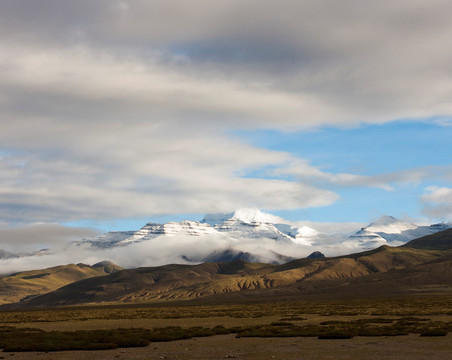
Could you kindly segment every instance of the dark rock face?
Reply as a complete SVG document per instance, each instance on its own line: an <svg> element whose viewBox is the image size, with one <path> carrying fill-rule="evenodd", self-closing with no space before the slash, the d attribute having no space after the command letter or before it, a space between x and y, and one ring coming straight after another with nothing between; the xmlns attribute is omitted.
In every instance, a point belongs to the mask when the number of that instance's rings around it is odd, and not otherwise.
<svg viewBox="0 0 452 360"><path fill-rule="evenodd" d="M324 254L318 251L316 251L312 253L306 258L315 259L320 258L324 258L325 256Z"/></svg>
<svg viewBox="0 0 452 360"><path fill-rule="evenodd" d="M255 262L256 260L251 253L239 251L231 249L229 249L222 251L215 251L210 254L206 257L196 259L190 258L186 256L182 256L182 259L192 262L230 262L240 260L251 262Z"/></svg>

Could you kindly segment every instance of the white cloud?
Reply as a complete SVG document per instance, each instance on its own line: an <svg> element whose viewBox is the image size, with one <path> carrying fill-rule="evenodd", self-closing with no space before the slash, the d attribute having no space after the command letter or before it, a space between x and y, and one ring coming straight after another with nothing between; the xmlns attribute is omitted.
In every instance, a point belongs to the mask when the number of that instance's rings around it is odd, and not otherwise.
<svg viewBox="0 0 452 360"><path fill-rule="evenodd" d="M4 40L0 46L0 141L4 154L0 158L0 216L6 224L156 215L170 213L227 211L250 206L269 209L297 208L329 205L338 198L330 186L374 186L389 190L403 175L363 176L356 174L329 174L289 154L249 146L227 135L230 129L274 128L287 130L328 125L354 126L364 122L385 122L398 118L431 116L452 113L450 70L452 50L444 45L452 37L451 5L448 1L375 3L335 2L261 1L257 12L255 2L234 0L222 3L207 1L80 1L74 3L43 0L30 11L30 4L18 1L0 3L0 33ZM267 167L275 170L261 178L245 177L256 169L263 173Z"/></svg>
<svg viewBox="0 0 452 360"><path fill-rule="evenodd" d="M426 188L427 193L422 196L422 202L424 206L423 213L430 217L438 219L445 221L452 221L452 188L432 186Z"/></svg>
<svg viewBox="0 0 452 360"><path fill-rule="evenodd" d="M35 51L27 48L0 48L0 62L9 70L0 75L1 85L8 95L3 106L5 110L0 119L4 124L0 138L7 152L0 162L3 169L0 213L10 221L59 221L67 219L137 216L183 212L229 211L242 206L255 206L267 208L293 208L328 205L337 198L336 194L309 185L281 180L242 178L243 173L266 166L281 166L291 158L290 154L255 148L227 138L220 131L228 127L209 122L217 122L215 114L241 118L278 111L282 107L291 108L284 96L261 91L255 92L227 82L198 81L182 74L174 74L163 66L150 66L130 60L120 60L86 49ZM19 213L11 212L11 208L17 208ZM207 113L197 117L196 112Z"/></svg>
<svg viewBox="0 0 452 360"><path fill-rule="evenodd" d="M59 250L61 246L66 247L71 242L84 237L92 237L98 234L97 232L92 229L65 227L57 224L48 224L43 223L39 224L33 224L19 228L14 228L0 229L0 250L7 250L15 253L27 251L30 252L37 250L51 247L57 250Z"/></svg>
<svg viewBox="0 0 452 360"><path fill-rule="evenodd" d="M84 94L95 102L110 94L111 106L120 94L120 105L132 100L137 111L144 111L145 115L168 111L173 115L204 114L210 122L239 126L299 127L333 124L343 126L369 122L382 122L400 118L450 114L452 109L450 77L451 49L445 45L452 34L452 26L447 15L452 9L448 1L393 1L390 7L378 2L368 3L326 1L314 2L281 1L261 1L257 12L253 1L230 1L226 3L199 1L129 1L78 2L77 6L44 0L32 15L23 8L23 2L2 5L0 30L9 42L3 46L15 63L6 67L16 85L44 82L50 91L57 85L58 93L64 83L71 85L70 93ZM149 106L138 108L139 102L148 102ZM59 13L58 21L52 14Z"/></svg>
<svg viewBox="0 0 452 360"><path fill-rule="evenodd" d="M2 218L9 222L64 221L79 219L99 219L195 212L199 213L231 211L238 207L281 208L295 208L328 205L337 200L337 194L308 184L275 179L242 178L250 169L268 166L284 166L290 155L251 147L225 138L215 133L196 135L196 129L187 128L185 134L173 134L170 126L163 124L156 129L142 128L141 124L129 124L120 130L121 122L113 122L111 127L96 123L90 129L84 124L60 124L55 120L50 126L50 134L43 132L35 142L34 150L29 149L28 137L35 132L31 124L31 133L23 134L15 125L7 126L0 137L8 141L7 136L16 137L16 151L0 159L1 174L0 211ZM70 134L70 138L64 145L64 134Z"/></svg>
<svg viewBox="0 0 452 360"><path fill-rule="evenodd" d="M144 266L157 266L174 263L193 263L185 259L201 259L215 252L231 249L238 251L248 252L256 256L257 260L270 262L279 260L276 253L290 257L303 258L315 251L320 251L328 256L341 255L360 250L356 243L340 243L337 237L333 239L326 237L320 240L319 246L302 246L294 244L278 243L271 239L233 239L221 233L214 236L202 235L197 237L180 235L174 237L162 235L154 239L128 245L129 246L101 249L94 249L85 243L80 246L68 244L59 247L50 253L38 256L30 256L0 260L0 274L9 274L15 272L37 269L71 263L80 263L93 264L105 260L109 260L125 268L134 268Z"/></svg>

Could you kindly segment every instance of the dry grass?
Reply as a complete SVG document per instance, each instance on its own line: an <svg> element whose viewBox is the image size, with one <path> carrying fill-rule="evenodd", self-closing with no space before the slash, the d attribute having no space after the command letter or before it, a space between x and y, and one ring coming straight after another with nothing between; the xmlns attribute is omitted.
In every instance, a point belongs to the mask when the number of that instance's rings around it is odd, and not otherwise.
<svg viewBox="0 0 452 360"><path fill-rule="evenodd" d="M282 302L276 303L217 305L181 305L172 307L156 305L70 308L61 308L50 310L18 311L8 311L0 312L0 322L7 326L0 327L0 347L8 351L54 351L84 349L108 349L120 347L146 346L151 343L234 333L238 338L253 337L282 338L287 337L317 337L321 339L347 339L358 337L400 336L410 334L426 337L443 336L452 330L452 298L421 298L412 298L351 301ZM141 328L135 328L140 324L147 324Z"/></svg>
<svg viewBox="0 0 452 360"><path fill-rule="evenodd" d="M0 323L31 323L100 320L160 319L185 319L189 318L200 319L220 317L226 317L240 319L256 319L273 316L290 320L303 319L310 315L327 317L386 316L418 316L452 316L452 297L419 297L412 297L368 300L320 300L310 301L227 304L223 305L204 303L175 303L171 306L159 304L128 305L61 308L38 310L10 311L0 311Z"/></svg>
<svg viewBox="0 0 452 360"><path fill-rule="evenodd" d="M113 264L109 264L105 263L104 265L99 264L95 266L90 266L83 264L75 264L63 265L44 269L20 272L7 276L0 276L0 305L14 302L18 302L23 299L47 293L74 282L89 278L108 275L112 272L120 269L120 267Z"/></svg>

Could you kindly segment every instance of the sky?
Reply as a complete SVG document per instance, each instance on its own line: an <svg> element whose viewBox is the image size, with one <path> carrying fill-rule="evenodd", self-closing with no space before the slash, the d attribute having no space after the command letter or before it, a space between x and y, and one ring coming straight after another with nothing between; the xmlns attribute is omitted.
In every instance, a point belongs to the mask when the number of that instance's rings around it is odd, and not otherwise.
<svg viewBox="0 0 452 360"><path fill-rule="evenodd" d="M452 93L451 2L446 0L377 2L373 1L213 0L118 1L2 0L0 10L0 247L38 243L48 237L53 243L108 230L137 229L149 221L201 219L205 213L227 213L243 207L259 208L293 221L340 223L367 223L384 214L429 223L452 220ZM31 241L29 231L39 225L40 235Z"/></svg>

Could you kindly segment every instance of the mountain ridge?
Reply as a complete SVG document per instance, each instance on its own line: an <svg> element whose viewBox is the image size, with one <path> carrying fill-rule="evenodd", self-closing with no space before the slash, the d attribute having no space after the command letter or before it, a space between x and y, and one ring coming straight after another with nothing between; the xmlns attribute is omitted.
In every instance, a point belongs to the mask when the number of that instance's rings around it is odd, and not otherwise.
<svg viewBox="0 0 452 360"><path fill-rule="evenodd" d="M452 227L452 223L440 223L428 225L418 225L400 220L392 216L382 216L377 220L362 228L348 238L358 240L362 248L373 248L377 246L388 244L401 245L419 237L426 236Z"/></svg>
<svg viewBox="0 0 452 360"><path fill-rule="evenodd" d="M185 244L191 243L199 250L197 254L193 254L181 252L179 258L187 263L193 263L222 260L232 260L237 257L253 261L282 263L294 257L302 257L316 251L331 253L342 247L355 251L372 249L382 245L399 246L415 238L431 234L451 227L452 223L445 223L421 226L399 220L391 216L384 216L357 231L351 235L323 233L303 224L298 225L271 214L262 212L256 209L240 209L233 213L225 214L207 214L202 221L193 221L169 222L164 224L148 223L138 230L109 232L93 239L86 239L76 242L80 245L87 245L96 250L127 246L139 243L145 243L152 247L156 240L165 237L169 239L184 239ZM216 249L203 250L204 247L195 245L200 241L219 244Z"/></svg>
<svg viewBox="0 0 452 360"><path fill-rule="evenodd" d="M57 289L68 284L88 278L92 277L109 275L117 271L122 270L119 266L109 261L105 261L90 266L82 263L76 264L61 265L49 268L20 272L0 277L0 304L20 301L25 299L29 299Z"/></svg>
<svg viewBox="0 0 452 360"><path fill-rule="evenodd" d="M362 295L376 293L385 296L437 288L446 289L450 288L452 277L452 228L440 233L428 236L399 247L382 246L376 249L348 255L336 257L298 259L281 265L258 263L251 263L241 260L225 263L204 263L197 265L187 265L173 264L163 266L121 270L108 276L94 277L69 284L54 291L11 306L22 307L37 307L154 302L216 298L220 299L224 296L230 299L243 296L255 299L262 299L276 294L298 298L311 294L349 294ZM415 274L411 280L409 273Z"/></svg>

